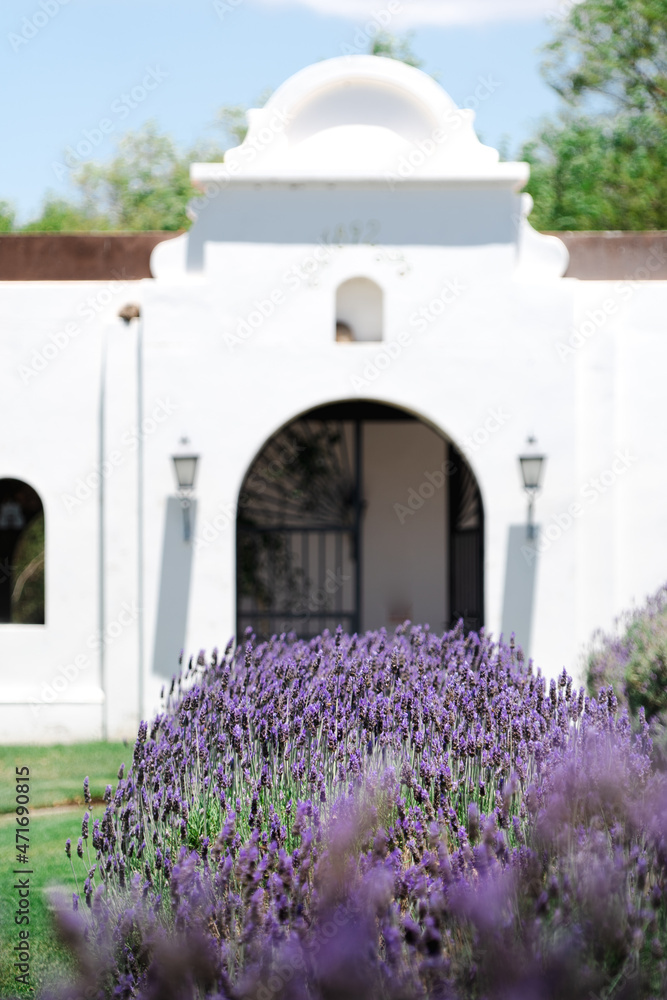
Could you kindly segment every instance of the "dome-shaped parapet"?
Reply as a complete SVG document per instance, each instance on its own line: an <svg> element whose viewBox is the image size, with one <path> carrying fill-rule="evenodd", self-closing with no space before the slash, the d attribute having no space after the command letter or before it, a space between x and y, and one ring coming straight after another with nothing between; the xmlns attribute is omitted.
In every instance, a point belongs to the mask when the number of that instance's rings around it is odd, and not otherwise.
<svg viewBox="0 0 667 1000"><path fill-rule="evenodd" d="M227 152L224 164L193 164L192 179L198 186L238 178L339 180L395 177L397 181L421 178L461 178L491 180L518 185L525 183L528 168L523 164L499 163L499 152L480 143L473 128L474 111L458 108L448 94L427 74L396 60L372 56L352 56L332 59L310 66L291 77L275 92L264 108L249 111L249 131L243 144ZM490 97L494 86L491 80L486 85Z"/></svg>
<svg viewBox="0 0 667 1000"><path fill-rule="evenodd" d="M497 151L480 142L474 130L474 111L457 108L450 96L428 75L397 60L370 56L352 56L328 60L306 68L287 80L261 109L250 111L248 133L242 145L228 151L222 164L192 164L191 176L200 193L191 205L197 220L188 237L186 271L204 271L216 258L216 244L310 247L328 239L341 228L375 232L375 236L360 239L365 246L378 242L395 247L430 247L457 252L451 263L481 282L489 274L544 280L563 273L568 258L559 242L535 234L525 220L521 191L530 177L527 163L501 162ZM493 99L494 80L481 81L475 97ZM494 264L473 259L473 253L489 253ZM177 266L175 247L168 258Z"/></svg>

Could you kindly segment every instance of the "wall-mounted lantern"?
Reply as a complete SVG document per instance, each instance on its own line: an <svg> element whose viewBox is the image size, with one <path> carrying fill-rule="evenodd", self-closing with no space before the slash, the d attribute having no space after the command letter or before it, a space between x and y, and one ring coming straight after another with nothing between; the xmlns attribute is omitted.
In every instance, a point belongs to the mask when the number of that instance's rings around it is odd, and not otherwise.
<svg viewBox="0 0 667 1000"><path fill-rule="evenodd" d="M526 452L519 457L524 489L529 498L527 532L527 539L535 539L534 510L535 499L541 488L544 465L546 457L538 452L536 439L530 436L527 441L528 447Z"/></svg>
<svg viewBox="0 0 667 1000"><path fill-rule="evenodd" d="M178 451L172 456L178 487L178 493L183 511L184 525L184 541L189 542L191 535L190 508L195 481L199 456L193 453L188 437L180 440Z"/></svg>

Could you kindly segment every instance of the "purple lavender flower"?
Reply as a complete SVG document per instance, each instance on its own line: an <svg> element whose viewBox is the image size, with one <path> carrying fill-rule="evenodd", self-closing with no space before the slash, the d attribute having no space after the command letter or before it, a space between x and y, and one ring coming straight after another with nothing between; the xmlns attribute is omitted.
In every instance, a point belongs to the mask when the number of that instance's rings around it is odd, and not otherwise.
<svg viewBox="0 0 667 1000"><path fill-rule="evenodd" d="M130 973L139 985L151 962L152 919L175 930L193 929L215 948L216 975L228 994L259 995L286 955L303 969L274 989L281 1000L306 1000L337 995L341 971L369 996L385 995L391 982L400 996L467 996L473 988L482 996L527 996L532 975L537 993L570 967L558 950L566 946L576 965L585 954L595 976L581 975L589 990L602 965L596 956L613 952L629 963L654 946L667 869L667 805L660 814L644 737L636 735L607 690L588 700L563 672L551 685L515 649L456 629L443 637L408 623L391 636L384 632L348 637L340 631L305 642L283 636L258 644L252 637L187 670L173 686L163 713L139 729L133 767L92 832L105 894L90 889L95 940L117 937L132 914L144 966L118 965L110 980L119 986ZM563 982L577 1000L583 994L564 972ZM243 941L243 961L235 949Z"/></svg>

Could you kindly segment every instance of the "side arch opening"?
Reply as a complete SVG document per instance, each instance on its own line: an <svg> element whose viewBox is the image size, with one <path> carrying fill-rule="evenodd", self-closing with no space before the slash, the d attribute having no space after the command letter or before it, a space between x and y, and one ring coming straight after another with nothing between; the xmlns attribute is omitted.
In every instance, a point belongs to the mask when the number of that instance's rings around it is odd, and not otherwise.
<svg viewBox="0 0 667 1000"><path fill-rule="evenodd" d="M0 478L0 623L31 624L45 624L45 536L43 504L37 492L25 482L16 479Z"/></svg>

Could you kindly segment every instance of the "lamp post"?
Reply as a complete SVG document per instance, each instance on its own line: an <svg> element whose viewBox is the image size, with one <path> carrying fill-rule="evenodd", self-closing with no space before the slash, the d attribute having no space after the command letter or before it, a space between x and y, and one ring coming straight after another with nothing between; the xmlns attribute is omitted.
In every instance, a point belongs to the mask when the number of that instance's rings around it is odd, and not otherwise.
<svg viewBox="0 0 667 1000"><path fill-rule="evenodd" d="M184 518L184 541L189 542L191 535L190 511L192 492L193 494L199 456L195 454L189 446L189 439L183 438L180 442L180 447L172 457L178 486L178 491Z"/></svg>
<svg viewBox="0 0 667 1000"><path fill-rule="evenodd" d="M529 437L527 443L529 447L527 451L519 457L524 489L529 498L527 532L527 538L531 540L535 539L534 510L535 499L541 488L544 465L546 457L537 451L535 438Z"/></svg>

